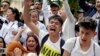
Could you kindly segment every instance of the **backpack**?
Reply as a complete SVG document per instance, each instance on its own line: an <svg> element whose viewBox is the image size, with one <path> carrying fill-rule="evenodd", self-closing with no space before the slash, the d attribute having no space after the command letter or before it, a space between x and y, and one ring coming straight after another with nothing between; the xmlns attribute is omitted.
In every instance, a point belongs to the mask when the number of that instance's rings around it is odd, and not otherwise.
<svg viewBox="0 0 100 56"><path fill-rule="evenodd" d="M62 49L63 44L64 46L65 41L62 39L61 38L60 44L61 56L63 55L64 49ZM48 34L45 36L44 37L42 40L41 45L41 49L46 41L47 41L49 34Z"/></svg>

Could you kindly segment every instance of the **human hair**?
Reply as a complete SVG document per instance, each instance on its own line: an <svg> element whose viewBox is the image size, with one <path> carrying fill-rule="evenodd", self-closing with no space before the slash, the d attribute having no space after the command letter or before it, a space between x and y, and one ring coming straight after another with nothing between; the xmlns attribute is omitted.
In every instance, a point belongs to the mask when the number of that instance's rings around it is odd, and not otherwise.
<svg viewBox="0 0 100 56"><path fill-rule="evenodd" d="M39 3L40 3L42 7L42 2L38 1L37 1L35 2L34 3L34 4L38 2Z"/></svg>
<svg viewBox="0 0 100 56"><path fill-rule="evenodd" d="M0 40L1 38L3 43L3 48L6 48L6 44L3 37L0 36Z"/></svg>
<svg viewBox="0 0 100 56"><path fill-rule="evenodd" d="M54 15L49 18L49 23L52 19L57 20L60 22L61 26L63 25L63 21L61 17L58 15Z"/></svg>
<svg viewBox="0 0 100 56"><path fill-rule="evenodd" d="M14 48L19 48L22 52L22 54L27 53L29 52L22 46L22 44L18 41L13 40L7 45L6 50L6 56L12 56L12 52L16 49Z"/></svg>
<svg viewBox="0 0 100 56"><path fill-rule="evenodd" d="M89 17L86 17L79 22L79 27L84 27L85 29L89 29L93 31L97 30L96 29L97 23L95 20L88 16Z"/></svg>
<svg viewBox="0 0 100 56"><path fill-rule="evenodd" d="M12 12L13 14L17 14L15 16L15 20L20 21L20 15L18 9L16 8L9 7L9 8Z"/></svg>
<svg viewBox="0 0 100 56"><path fill-rule="evenodd" d="M6 3L9 4L10 7L10 2L5 0L6 1L2 1L2 3Z"/></svg>
<svg viewBox="0 0 100 56"><path fill-rule="evenodd" d="M34 12L37 12L35 13L39 14L39 11L35 9L31 9L33 10L30 10L30 14Z"/></svg>
<svg viewBox="0 0 100 56"><path fill-rule="evenodd" d="M0 36L0 40L1 39L3 44L3 48L6 48L6 44L3 37ZM2 56L6 56L6 54L2 54Z"/></svg>
<svg viewBox="0 0 100 56"><path fill-rule="evenodd" d="M26 43L30 37L33 37L34 38L37 44L37 46L36 46L35 50L37 54L38 55L39 55L40 49L40 47L38 39L36 35L34 34L28 34L26 41ZM29 50L27 46L27 42L26 44L27 51L28 50Z"/></svg>
<svg viewBox="0 0 100 56"><path fill-rule="evenodd" d="M39 20L39 11L35 9L31 9L33 10L30 10L30 15L35 12L36 12L38 17L37 17Z"/></svg>

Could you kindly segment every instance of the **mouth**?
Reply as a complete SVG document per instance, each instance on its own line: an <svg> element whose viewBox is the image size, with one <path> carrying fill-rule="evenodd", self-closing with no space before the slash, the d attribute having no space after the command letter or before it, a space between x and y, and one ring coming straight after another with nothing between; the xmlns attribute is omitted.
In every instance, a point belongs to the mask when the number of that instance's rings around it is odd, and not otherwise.
<svg viewBox="0 0 100 56"><path fill-rule="evenodd" d="M100 8L100 5L96 6L99 8Z"/></svg>
<svg viewBox="0 0 100 56"><path fill-rule="evenodd" d="M55 32L57 30L52 28L49 30Z"/></svg>
<svg viewBox="0 0 100 56"><path fill-rule="evenodd" d="M34 48L34 46L27 46L30 48Z"/></svg>
<svg viewBox="0 0 100 56"><path fill-rule="evenodd" d="M82 39L83 42L86 42L86 40Z"/></svg>

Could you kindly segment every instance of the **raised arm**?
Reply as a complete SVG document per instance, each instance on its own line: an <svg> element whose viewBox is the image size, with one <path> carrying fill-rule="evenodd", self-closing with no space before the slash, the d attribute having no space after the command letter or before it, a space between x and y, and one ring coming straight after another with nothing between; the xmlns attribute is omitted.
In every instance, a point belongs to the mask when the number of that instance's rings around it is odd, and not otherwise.
<svg viewBox="0 0 100 56"><path fill-rule="evenodd" d="M75 37L75 29L74 31L75 25L75 19L72 13L71 13L69 5L67 0L63 0L64 5L66 13L67 13L67 19L64 21L62 29L63 35L63 39L66 40L70 38Z"/></svg>
<svg viewBox="0 0 100 56"><path fill-rule="evenodd" d="M29 7L30 9L30 4L32 0L24 0L24 5L23 18L25 23L32 31L34 33L38 35L40 30L36 27L36 25L31 21L30 16L30 12L29 14L30 10Z"/></svg>
<svg viewBox="0 0 100 56"><path fill-rule="evenodd" d="M65 9L66 12L69 19L72 23L75 23L75 18L71 12L70 9L69 5L67 0L63 0L64 5Z"/></svg>
<svg viewBox="0 0 100 56"><path fill-rule="evenodd" d="M15 41L19 41L21 35L24 30L23 27L20 27L17 34L16 35L14 39Z"/></svg>
<svg viewBox="0 0 100 56"><path fill-rule="evenodd" d="M50 15L49 11L48 4L47 0L43 0L43 2L42 9L45 20L46 27L48 24L48 23Z"/></svg>

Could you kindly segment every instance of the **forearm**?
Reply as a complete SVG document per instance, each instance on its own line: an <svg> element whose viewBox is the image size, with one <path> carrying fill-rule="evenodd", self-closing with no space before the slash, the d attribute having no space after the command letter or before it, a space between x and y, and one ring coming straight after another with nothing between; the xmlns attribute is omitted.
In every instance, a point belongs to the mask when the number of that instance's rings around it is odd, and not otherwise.
<svg viewBox="0 0 100 56"><path fill-rule="evenodd" d="M20 37L22 33L20 30L15 37L14 39L15 41L19 41Z"/></svg>
<svg viewBox="0 0 100 56"><path fill-rule="evenodd" d="M30 10L30 8L29 10L30 6L31 0L25 0L24 3L24 7L23 18L25 23L32 31L34 33L38 35L39 31L39 30L36 26L32 21L30 18L30 12L29 14Z"/></svg>
<svg viewBox="0 0 100 56"><path fill-rule="evenodd" d="M47 0L43 0L43 4L42 8L43 14L45 21L46 27L47 25L49 20L48 20L50 16L50 13L48 8L48 4Z"/></svg>
<svg viewBox="0 0 100 56"><path fill-rule="evenodd" d="M28 27L32 30L32 33L38 35L40 30L39 30L37 26L36 28L36 25L32 22L28 23L26 23Z"/></svg>
<svg viewBox="0 0 100 56"><path fill-rule="evenodd" d="M75 19L72 13L71 13L69 5L67 0L65 0L63 1L65 9L65 10L67 14L69 20L73 23L75 22Z"/></svg>
<svg viewBox="0 0 100 56"><path fill-rule="evenodd" d="M24 2L24 7L23 16L24 22L28 22L27 23L31 21L29 11L30 13L30 8L29 10L30 6L30 4L25 2Z"/></svg>

